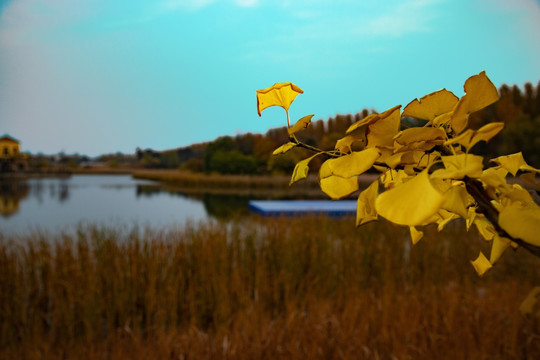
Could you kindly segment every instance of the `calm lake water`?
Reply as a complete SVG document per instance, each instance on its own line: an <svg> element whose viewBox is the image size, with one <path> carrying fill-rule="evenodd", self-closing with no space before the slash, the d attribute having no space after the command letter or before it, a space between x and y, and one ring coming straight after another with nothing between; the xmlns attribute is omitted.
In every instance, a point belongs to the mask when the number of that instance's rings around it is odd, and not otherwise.
<svg viewBox="0 0 540 360"><path fill-rule="evenodd" d="M182 226L188 221L196 222L211 218L223 218L235 212L247 212L248 199L234 196L206 195L190 197L179 192L164 189L159 183L150 181L133 179L130 175L76 175L66 178L37 178L21 180L0 180L0 232L7 234L25 233L32 230L60 231L71 228L75 225L89 223L135 225L158 227L163 226Z"/></svg>

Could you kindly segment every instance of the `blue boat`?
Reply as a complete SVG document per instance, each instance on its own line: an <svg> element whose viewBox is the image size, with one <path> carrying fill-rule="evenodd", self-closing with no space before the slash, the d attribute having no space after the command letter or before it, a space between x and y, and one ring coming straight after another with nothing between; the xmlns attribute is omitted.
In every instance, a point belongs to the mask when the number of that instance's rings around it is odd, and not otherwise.
<svg viewBox="0 0 540 360"><path fill-rule="evenodd" d="M337 201L325 200L254 200L249 202L249 208L252 212L264 215L289 215L312 214L324 214L332 216L345 216L354 215L356 212L357 204L357 200L341 200Z"/></svg>

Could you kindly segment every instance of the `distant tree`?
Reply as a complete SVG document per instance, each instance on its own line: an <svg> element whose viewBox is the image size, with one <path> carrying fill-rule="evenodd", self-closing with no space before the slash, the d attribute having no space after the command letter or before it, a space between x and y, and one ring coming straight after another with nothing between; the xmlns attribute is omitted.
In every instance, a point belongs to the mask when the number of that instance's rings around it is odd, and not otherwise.
<svg viewBox="0 0 540 360"><path fill-rule="evenodd" d="M257 172L258 166L258 161L256 157L252 155L246 155L237 150L225 151L219 150L214 152L209 162L209 171L215 171L224 174L253 174Z"/></svg>
<svg viewBox="0 0 540 360"><path fill-rule="evenodd" d="M223 153L228 152L233 150L237 150L236 145L232 138L229 136L221 137L210 143L208 145L205 150L204 155L204 167L206 172L214 171L218 171L220 170L213 169L212 162L213 157L218 153ZM218 160L215 164L219 163Z"/></svg>
<svg viewBox="0 0 540 360"><path fill-rule="evenodd" d="M166 151L160 154L160 167L170 169L175 169L179 167L180 165L180 160L179 160L177 152L174 150L169 150L171 151Z"/></svg>

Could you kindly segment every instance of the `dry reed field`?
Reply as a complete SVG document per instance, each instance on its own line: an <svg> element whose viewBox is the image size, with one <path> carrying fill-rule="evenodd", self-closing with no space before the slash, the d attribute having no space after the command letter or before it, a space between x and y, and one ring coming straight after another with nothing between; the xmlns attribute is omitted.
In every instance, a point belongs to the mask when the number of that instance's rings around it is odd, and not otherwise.
<svg viewBox="0 0 540 360"><path fill-rule="evenodd" d="M288 219L248 217L231 223L204 222L179 229L142 229L94 225L76 228L72 234L33 233L15 238L0 237L0 359L11 359L536 359L540 358L540 335L538 321L521 316L517 308L533 286L540 284L540 261L521 250L505 254L501 262L482 278L478 277L469 262L485 244L474 228L467 234L462 223L451 224L441 234L430 228L419 244L411 248L407 230L381 221L356 230L353 219L332 219L313 217Z"/></svg>
<svg viewBox="0 0 540 360"><path fill-rule="evenodd" d="M203 186L207 187L228 188L286 188L289 186L290 176L284 175L264 176L266 175L234 175L208 174L185 171L173 170L138 170L133 173L133 177L139 179L153 180L171 183L187 187L199 187ZM318 183L315 177L311 177L303 184L306 187L318 188Z"/></svg>

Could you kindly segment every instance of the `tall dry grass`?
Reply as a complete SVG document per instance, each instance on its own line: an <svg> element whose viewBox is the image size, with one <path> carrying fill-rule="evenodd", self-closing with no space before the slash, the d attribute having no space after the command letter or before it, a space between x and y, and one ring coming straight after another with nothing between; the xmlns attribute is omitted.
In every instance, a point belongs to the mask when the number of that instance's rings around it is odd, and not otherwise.
<svg viewBox="0 0 540 360"><path fill-rule="evenodd" d="M356 230L351 221L319 218L267 219L251 218L228 224L210 222L181 229L143 230L97 226L80 227L72 234L35 233L19 238L0 238L0 358L7 359L422 359L540 359L539 324L520 315L517 308L532 286L540 283L539 260L520 250L505 255L501 263L483 278L478 278L469 262L484 244L474 230L465 234L460 223L440 233L430 228L425 239L411 249L407 230L379 221Z"/></svg>

